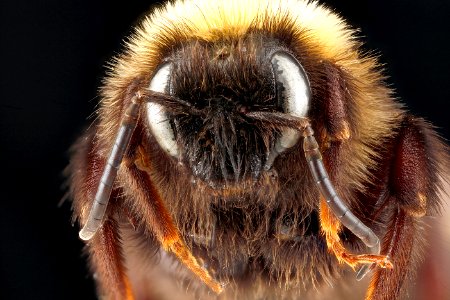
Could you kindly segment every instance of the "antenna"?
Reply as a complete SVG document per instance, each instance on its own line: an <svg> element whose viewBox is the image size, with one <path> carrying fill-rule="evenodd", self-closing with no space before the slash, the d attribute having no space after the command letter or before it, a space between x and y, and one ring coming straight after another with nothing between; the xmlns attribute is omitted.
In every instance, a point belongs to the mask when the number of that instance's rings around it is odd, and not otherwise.
<svg viewBox="0 0 450 300"><path fill-rule="evenodd" d="M78 234L81 239L86 241L91 239L102 225L104 220L104 217L110 197L114 182L120 165L131 138L133 132L136 126L142 97L141 93L137 92L133 97L125 112L111 152L104 170L102 174L95 198L88 217L87 221Z"/></svg>

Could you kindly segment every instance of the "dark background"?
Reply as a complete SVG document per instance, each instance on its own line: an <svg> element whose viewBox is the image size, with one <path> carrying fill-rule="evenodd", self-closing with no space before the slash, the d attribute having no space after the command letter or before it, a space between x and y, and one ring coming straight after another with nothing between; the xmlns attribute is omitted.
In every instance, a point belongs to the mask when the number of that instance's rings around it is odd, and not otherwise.
<svg viewBox="0 0 450 300"><path fill-rule="evenodd" d="M60 187L64 180L61 173L68 161L67 149L89 123L88 116L95 110L97 90L105 70L105 62L122 49L122 40L131 30L136 21L152 5L143 1L126 1L120 5L105 1L34 1L2 0L0 6L0 58L1 62L0 131L1 186L0 195L0 299L94 299L94 288L81 253L82 243L78 238L78 229L71 226L70 202L60 208L56 207L64 192ZM450 1L411 1L373 0L369 1L326 1L346 18L354 26L360 28L368 49L376 49L381 55L381 61L387 64L387 73L390 77L389 82L395 87L397 94L413 113L432 121L444 137L450 138L448 115L450 54L448 24L450 16Z"/></svg>

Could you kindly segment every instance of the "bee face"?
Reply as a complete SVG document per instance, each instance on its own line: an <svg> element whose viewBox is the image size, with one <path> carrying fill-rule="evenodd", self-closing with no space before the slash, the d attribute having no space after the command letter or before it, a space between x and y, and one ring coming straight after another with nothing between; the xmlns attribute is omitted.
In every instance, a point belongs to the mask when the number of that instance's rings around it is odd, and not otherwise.
<svg viewBox="0 0 450 300"><path fill-rule="evenodd" d="M179 289L180 295L195 289L202 296L225 291L224 299L295 298L314 295L326 283L334 284L345 272L345 264L354 269L361 264L358 279L374 270L366 300L398 298L406 278L416 268L424 234L420 217L437 211L442 203L438 192L449 163L448 149L426 121L408 114L394 98L384 82L376 60L361 54L352 30L334 13L314 2L301 0L185 1L171 2L145 19L127 45L126 51L115 62L103 89L98 121L77 145L69 168L75 215L83 226L79 237L88 241L91 265L97 276L100 293L109 299L153 298L157 294L171 296L172 289L155 291L169 281L176 291L178 281L185 280L190 287ZM161 255L161 264L148 258L155 247ZM167 267L177 261L183 272Z"/></svg>
<svg viewBox="0 0 450 300"><path fill-rule="evenodd" d="M224 39L211 43L194 41L183 45L167 57L152 79L150 89L166 93L190 104L192 110L174 115L168 114L164 117L155 117L152 113L160 113L164 108L154 110L154 104L149 104L148 118L152 132L169 155L177 158L188 168L195 182L201 182L214 189L226 189L231 188L245 190L250 188L260 179L261 174L270 170L276 157L296 144L299 139L299 134L291 131L281 131L263 122L251 119L245 115L249 112L288 112L298 117L303 117L307 115L310 99L310 88L308 78L303 68L294 56L282 47L279 41L260 33L236 39Z"/></svg>

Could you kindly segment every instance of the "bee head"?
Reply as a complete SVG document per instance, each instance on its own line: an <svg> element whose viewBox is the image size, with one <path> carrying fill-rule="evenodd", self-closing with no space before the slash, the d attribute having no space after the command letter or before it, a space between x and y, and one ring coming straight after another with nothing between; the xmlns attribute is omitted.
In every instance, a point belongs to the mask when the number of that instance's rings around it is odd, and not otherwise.
<svg viewBox="0 0 450 300"><path fill-rule="evenodd" d="M162 63L151 81L149 89L153 91L166 94L178 103L172 106L150 102L147 106L147 115L152 133L162 148L170 155L177 158L190 169L194 178L207 184L211 187L237 186L257 181L263 172L270 170L276 157L281 153L297 144L300 134L292 129L281 129L268 121L258 120L248 116L249 112L283 113L299 117L305 117L309 108L310 94L309 83L304 69L294 56L273 40L254 34L241 39L210 42L195 41L183 45L175 51Z"/></svg>

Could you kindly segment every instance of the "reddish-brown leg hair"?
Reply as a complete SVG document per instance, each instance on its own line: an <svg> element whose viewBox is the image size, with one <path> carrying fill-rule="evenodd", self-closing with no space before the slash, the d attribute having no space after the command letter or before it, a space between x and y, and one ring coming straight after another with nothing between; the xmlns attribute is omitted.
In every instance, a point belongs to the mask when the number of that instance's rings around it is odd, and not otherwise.
<svg viewBox="0 0 450 300"><path fill-rule="evenodd" d="M90 257L91 266L96 279L99 291L99 297L102 299L132 300L134 299L131 287L123 265L122 252L119 233L117 225L114 220L106 220L103 225L92 239L87 245Z"/></svg>
<svg viewBox="0 0 450 300"><path fill-rule="evenodd" d="M444 166L449 162L445 146L441 143L427 123L422 120L407 116L404 121L398 136L394 155L395 159L391 168L389 183L389 188L391 196L390 203L393 209L382 246L383 252L388 254L394 265L394 270L385 270L377 269L372 279L366 298L371 300L396 299L400 296L406 278L413 274L420 260L420 251L423 247L423 235L420 217L437 211L439 206L438 190L442 179L438 177L444 171L438 169L439 164Z"/></svg>
<svg viewBox="0 0 450 300"><path fill-rule="evenodd" d="M136 157L134 162L128 164L124 169L123 175L126 177L126 182L133 194L127 195L133 202L134 209L139 211L139 213L142 217L142 221L150 232L152 232L165 250L174 253L183 264L187 267L216 293L222 292L222 286L212 278L208 271L200 266L195 258L185 244L171 216L165 206L162 198L160 197L159 192L150 178L152 171L152 165L144 149L139 146L136 151Z"/></svg>
<svg viewBox="0 0 450 300"><path fill-rule="evenodd" d="M340 221L330 210L324 199L321 199L320 204L320 225L322 234L325 236L328 250L336 256L337 260L341 263L345 263L354 269L360 264L369 264L376 263L379 267L386 268L392 268L391 262L386 260L386 255L360 254L353 254L348 252L343 245L339 236L339 235L343 228Z"/></svg>

